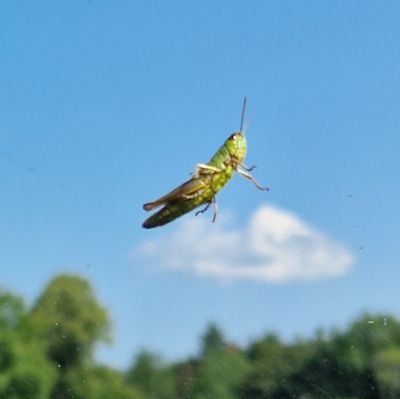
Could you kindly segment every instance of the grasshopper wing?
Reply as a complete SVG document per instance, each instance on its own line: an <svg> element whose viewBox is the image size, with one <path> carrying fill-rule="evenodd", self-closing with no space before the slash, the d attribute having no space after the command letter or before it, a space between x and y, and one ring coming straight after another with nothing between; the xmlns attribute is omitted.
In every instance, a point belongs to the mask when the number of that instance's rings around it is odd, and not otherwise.
<svg viewBox="0 0 400 399"><path fill-rule="evenodd" d="M149 211L158 207L181 200L191 199L201 194L203 190L207 185L204 179L198 178L192 178L176 188L164 196L152 202L147 203L143 205L143 210Z"/></svg>

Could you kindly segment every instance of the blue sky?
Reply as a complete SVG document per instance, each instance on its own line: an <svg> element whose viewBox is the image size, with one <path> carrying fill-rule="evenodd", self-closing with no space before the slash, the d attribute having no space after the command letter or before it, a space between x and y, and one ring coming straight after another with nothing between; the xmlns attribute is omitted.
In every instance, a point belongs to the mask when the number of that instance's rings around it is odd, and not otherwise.
<svg viewBox="0 0 400 399"><path fill-rule="evenodd" d="M125 368L140 348L155 350L170 360L196 353L200 337L209 322L216 321L231 340L243 344L271 329L287 339L312 334L317 327L343 326L363 310L399 313L399 277L400 189L398 184L400 132L400 4L395 1L292 1L114 2L93 0L89 1L6 2L0 16L0 242L1 286L23 295L30 304L53 275L62 272L78 273L90 280L100 301L108 307L113 320L114 346L98 348L97 359ZM237 175L218 197L220 214L215 224L210 224L211 214L189 215L163 228L147 231L140 227L146 216L141 204L158 197L187 179L196 162L206 162L227 137L239 127L242 96L248 96L248 164L258 164L253 174L272 191L263 193Z"/></svg>

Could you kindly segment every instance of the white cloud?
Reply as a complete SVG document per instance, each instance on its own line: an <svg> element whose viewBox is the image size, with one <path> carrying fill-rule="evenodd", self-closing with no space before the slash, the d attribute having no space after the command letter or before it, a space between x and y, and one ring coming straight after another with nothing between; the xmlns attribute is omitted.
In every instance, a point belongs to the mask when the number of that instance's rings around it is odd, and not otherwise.
<svg viewBox="0 0 400 399"><path fill-rule="evenodd" d="M274 283L281 282L312 280L320 278L326 278L344 275L350 268L353 262L352 254L343 246L312 227L290 212L271 206L262 206L253 213L245 229L241 230L226 227L227 223L220 217L214 225L208 219L199 217L183 220L178 226L174 233L160 236L156 239L144 241L138 250L153 264L157 264L168 270L190 273L197 276L226 281L242 280Z"/></svg>

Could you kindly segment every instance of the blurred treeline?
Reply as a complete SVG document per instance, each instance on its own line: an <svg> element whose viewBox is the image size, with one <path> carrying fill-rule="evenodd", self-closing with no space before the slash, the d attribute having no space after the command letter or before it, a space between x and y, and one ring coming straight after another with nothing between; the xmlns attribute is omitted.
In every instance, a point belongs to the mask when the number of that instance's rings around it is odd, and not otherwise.
<svg viewBox="0 0 400 399"><path fill-rule="evenodd" d="M137 356L128 370L123 371L95 363L93 356L95 345L110 340L110 322L106 309L99 304L88 282L80 277L61 275L50 282L31 308L26 308L21 297L0 290L0 399L114 399L236 399L335 398L339 399L400 398L400 321L389 315L363 315L342 331L318 331L314 338L285 343L277 335L269 333L242 348L229 343L217 326L211 325L205 330L198 357L170 364L163 362L155 353L144 351Z"/></svg>

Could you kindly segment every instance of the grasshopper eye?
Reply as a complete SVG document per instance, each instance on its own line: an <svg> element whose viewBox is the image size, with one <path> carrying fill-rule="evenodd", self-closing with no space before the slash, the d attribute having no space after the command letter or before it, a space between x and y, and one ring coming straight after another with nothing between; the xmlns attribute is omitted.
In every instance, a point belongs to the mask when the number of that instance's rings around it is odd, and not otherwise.
<svg viewBox="0 0 400 399"><path fill-rule="evenodd" d="M235 141L237 137L237 133L232 134L229 138L229 140Z"/></svg>

